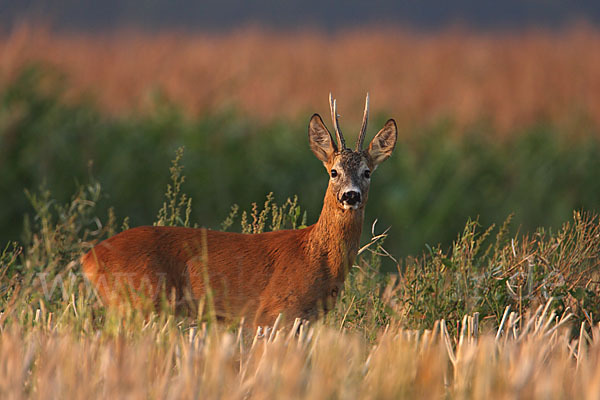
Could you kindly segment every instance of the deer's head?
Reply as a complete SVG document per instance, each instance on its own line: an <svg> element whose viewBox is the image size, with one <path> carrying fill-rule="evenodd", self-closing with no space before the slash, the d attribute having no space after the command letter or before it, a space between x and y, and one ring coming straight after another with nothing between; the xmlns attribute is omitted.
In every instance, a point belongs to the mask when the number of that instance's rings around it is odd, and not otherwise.
<svg viewBox="0 0 600 400"><path fill-rule="evenodd" d="M380 163L384 161L391 155L397 140L397 128L394 119L389 119L384 126L375 136L366 149L362 149L367 127L369 103L368 93L366 98L362 126L356 146L354 150L347 148L339 124L336 103L330 94L329 98L330 102L331 115L337 140L337 145L333 140L332 136L319 115L315 113L310 120L308 132L311 149L318 159L322 161L330 176L328 192L337 199L336 203L341 210L355 210L363 208L367 201L371 175Z"/></svg>

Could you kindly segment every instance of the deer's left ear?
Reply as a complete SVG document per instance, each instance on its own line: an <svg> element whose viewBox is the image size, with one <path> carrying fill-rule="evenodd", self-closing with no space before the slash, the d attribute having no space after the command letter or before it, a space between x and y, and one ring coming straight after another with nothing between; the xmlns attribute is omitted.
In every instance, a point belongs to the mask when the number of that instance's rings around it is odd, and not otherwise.
<svg viewBox="0 0 600 400"><path fill-rule="evenodd" d="M395 147L397 140L397 127L394 120L390 119L386 123L383 128L379 131L368 146L367 152L372 162L375 167L387 159L391 154Z"/></svg>

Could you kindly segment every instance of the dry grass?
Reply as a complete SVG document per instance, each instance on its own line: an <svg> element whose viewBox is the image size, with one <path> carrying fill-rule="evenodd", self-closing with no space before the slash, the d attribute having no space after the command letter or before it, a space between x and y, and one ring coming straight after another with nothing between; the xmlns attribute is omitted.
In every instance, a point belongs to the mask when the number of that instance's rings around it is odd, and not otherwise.
<svg viewBox="0 0 600 400"><path fill-rule="evenodd" d="M582 122L600 126L600 59L600 33L586 28L576 28L559 35L540 32L484 36L459 32L448 32L438 35L424 35L395 31L353 31L333 36L307 32L301 33L273 34L255 30L245 30L220 36L207 35L116 33L106 36L60 35L30 26L22 26L0 40L0 82L12 79L25 64L35 60L50 64L65 72L70 82L70 96L76 97L83 93L92 93L104 108L115 113L126 113L134 109L151 110L155 91L158 87L166 97L184 106L188 112L203 114L235 106L248 115L263 119L304 117L310 112L326 113L326 96L331 89L342 101L341 108L353 124L358 125L365 91L370 91L374 110L393 114L404 128L451 116L460 127L486 120L502 132L542 121L567 125L574 130Z"/></svg>
<svg viewBox="0 0 600 400"><path fill-rule="evenodd" d="M335 309L319 323L285 330L275 327L255 335L239 327L215 325L200 312L198 318L173 314L167 307L159 313L107 309L98 304L79 271L77 260L91 239L112 235L116 229L114 217L102 225L95 215L94 204L100 196L99 185L82 186L69 204L59 205L46 194L29 196L36 211L26 247L8 246L0 254L0 399L38 398L85 399L95 398L310 399L340 398L353 399L444 399L566 398L596 399L600 394L600 326L595 315L597 301L598 217L575 214L573 223L552 235L538 231L536 241L508 237L504 226L488 249L480 251L485 235L476 234L476 223L469 222L447 256L435 250L420 263L411 263L401 285L377 272L383 248L371 246L372 259L361 258L348 279ZM457 295L474 298L491 294L500 302L498 312L457 302ZM423 321L418 331L405 328L425 308L434 309L437 321ZM270 216L255 208L247 220L268 222ZM526 302L529 289L538 292L546 301ZM404 288L424 288L425 284L441 286L406 295ZM518 299L500 293L506 286L510 292L518 291ZM169 208L160 218L183 214ZM174 161L174 181L181 176ZM416 307L413 317L404 309ZM569 295L558 289L569 285Z"/></svg>
<svg viewBox="0 0 600 400"><path fill-rule="evenodd" d="M36 321L28 327L3 326L0 338L0 393L3 398L62 398L66 399L113 398L174 398L235 399L300 398L313 399L342 398L353 399L390 398L438 399L447 397L468 399L531 398L564 398L595 399L600 393L600 331L596 326L589 337L582 329L582 340L571 340L566 329L568 316L557 317L540 308L537 313L523 323L524 329L518 329L518 318L514 313L506 318L500 334L477 335L477 318L468 317L463 320L462 334L456 339L449 335L444 321L437 323L432 331L417 332L391 327L381 331L374 345L369 345L361 337L322 326L301 330L297 336L280 329L247 339L241 332L226 332L222 330L190 327L184 328L170 317L116 323L114 333L99 331L95 334L79 335L70 331L64 315L53 319L43 311L36 311ZM73 318L80 318L76 305L65 310Z"/></svg>

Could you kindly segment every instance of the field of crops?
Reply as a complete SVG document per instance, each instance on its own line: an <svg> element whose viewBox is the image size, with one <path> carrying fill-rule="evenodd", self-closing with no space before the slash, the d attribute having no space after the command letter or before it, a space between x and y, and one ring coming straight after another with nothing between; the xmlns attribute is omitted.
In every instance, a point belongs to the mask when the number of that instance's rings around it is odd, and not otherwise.
<svg viewBox="0 0 600 400"><path fill-rule="evenodd" d="M219 36L123 32L107 36L59 36L27 25L0 39L0 360L0 398L8 398L442 398L597 398L600 393L600 218L600 52L600 33L583 27L560 33L477 35L459 31L433 35L404 32L363 31L326 35L314 32L279 34L250 30ZM290 327L280 326L257 333L236 324L216 324L210 314L180 315L166 305L160 313L107 311L82 275L77 259L95 243L128 227L155 223L198 226L235 231L256 231L249 223L258 212L265 218L264 230L280 229L297 217L312 225L319 215L328 176L308 147L307 124L313 112L328 116L328 91L338 97L342 128L351 143L358 132L365 92L370 91L372 112L368 137L374 135L388 117L396 118L401 133L393 156L374 172L361 245L391 226L389 232L360 253L334 309L326 317L290 334ZM166 192L168 184L182 183L180 193ZM178 201L185 192L192 204Z"/></svg>
<svg viewBox="0 0 600 400"><path fill-rule="evenodd" d="M357 31L328 35L311 32L285 33L246 29L225 35L163 33L154 35L123 31L101 36L51 34L35 25L25 25L0 39L0 82L12 81L31 62L41 62L65 74L68 81L66 96L74 102L90 95L104 111L121 115L136 112L154 113L157 97L174 103L189 115L202 116L234 110L243 116L262 121L284 120L286 124L305 120L315 112L325 112L327 92L333 91L339 100L346 124L359 125L365 92L370 91L373 99L372 108L375 112L393 114L405 135L412 135L411 129L449 118L460 133L462 127L483 123L487 129L509 134L542 122L577 130L577 124L587 123L600 124L600 54L590 50L600 47L600 33L593 29L577 27L562 33L527 32L500 35L470 34L459 30L430 35L399 31Z"/></svg>

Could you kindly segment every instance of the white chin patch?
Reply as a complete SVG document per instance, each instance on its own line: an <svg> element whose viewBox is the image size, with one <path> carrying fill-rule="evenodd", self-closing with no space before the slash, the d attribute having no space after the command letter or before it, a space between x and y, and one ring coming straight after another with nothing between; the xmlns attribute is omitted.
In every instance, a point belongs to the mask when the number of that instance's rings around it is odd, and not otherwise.
<svg viewBox="0 0 600 400"><path fill-rule="evenodd" d="M358 208L358 204L351 205L346 202L343 202L343 207L345 210L352 209L356 210Z"/></svg>

